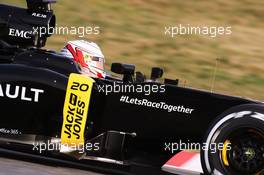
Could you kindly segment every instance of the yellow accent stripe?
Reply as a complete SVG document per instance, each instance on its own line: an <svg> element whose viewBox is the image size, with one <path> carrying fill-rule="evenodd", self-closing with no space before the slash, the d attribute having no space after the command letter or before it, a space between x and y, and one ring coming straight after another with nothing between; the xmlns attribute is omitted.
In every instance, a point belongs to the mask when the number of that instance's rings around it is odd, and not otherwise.
<svg viewBox="0 0 264 175"><path fill-rule="evenodd" d="M227 157L227 153L228 145L229 145L232 143L228 140L226 140L223 147L222 154L222 159L225 166L229 166L229 163Z"/></svg>
<svg viewBox="0 0 264 175"><path fill-rule="evenodd" d="M63 112L63 124L61 132L61 144L65 146L74 147L84 145L85 140L84 139L84 135L86 124L87 119L90 100L91 96L92 88L94 81L92 78L83 75L77 74L71 74L69 77L66 93Z"/></svg>

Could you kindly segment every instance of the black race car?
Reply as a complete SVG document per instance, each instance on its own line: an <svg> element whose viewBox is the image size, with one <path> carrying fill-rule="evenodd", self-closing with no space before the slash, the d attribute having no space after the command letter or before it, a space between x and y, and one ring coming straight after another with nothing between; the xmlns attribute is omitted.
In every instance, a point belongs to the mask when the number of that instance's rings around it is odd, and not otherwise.
<svg viewBox="0 0 264 175"><path fill-rule="evenodd" d="M50 8L51 0L27 0L28 5L27 9L5 5L0 5L0 102L1 109L0 126L0 138L1 152L29 157L66 163L68 165L76 165L113 174L188 174L241 175L264 175L264 106L262 102L242 98L223 95L179 86L178 80L165 79L163 83L161 79L163 72L161 68L153 68L150 80L141 73L136 71L133 65L114 63L111 68L112 72L122 75L124 77L118 78L110 76L103 78L93 78L82 75L78 66L74 61L55 52L39 49L44 46L48 35L40 36L32 30L32 27L44 27L55 26L55 16ZM191 160L192 164L187 166Z"/></svg>

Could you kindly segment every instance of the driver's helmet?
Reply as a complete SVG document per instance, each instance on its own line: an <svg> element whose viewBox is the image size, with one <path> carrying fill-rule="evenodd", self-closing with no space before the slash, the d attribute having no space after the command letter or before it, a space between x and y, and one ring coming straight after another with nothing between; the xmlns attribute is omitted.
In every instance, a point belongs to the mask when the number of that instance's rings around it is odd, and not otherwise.
<svg viewBox="0 0 264 175"><path fill-rule="evenodd" d="M92 77L103 78L105 78L106 74L104 68L105 59L103 54L99 46L95 43L82 40L76 40L74 41L69 41L65 47L61 50L61 54L67 57L71 58L77 63L78 63L81 69L82 73Z"/></svg>

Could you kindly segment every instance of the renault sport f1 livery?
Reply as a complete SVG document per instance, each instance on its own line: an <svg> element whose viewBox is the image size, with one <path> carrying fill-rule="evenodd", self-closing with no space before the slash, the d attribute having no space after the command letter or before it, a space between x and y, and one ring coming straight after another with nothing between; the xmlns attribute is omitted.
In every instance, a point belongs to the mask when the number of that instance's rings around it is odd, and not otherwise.
<svg viewBox="0 0 264 175"><path fill-rule="evenodd" d="M42 49L49 35L39 36L37 32L32 31L34 27L46 27L55 26L55 16L50 7L51 0L27 0L28 9L6 5L0 5L0 107L1 112L0 121L0 142L1 150L48 161L50 159L88 167L93 170L113 174L195 174L230 175L264 175L264 106L262 102L238 97L224 95L180 86L178 80L162 79L163 71L159 66L152 69L151 77L147 78L142 72L135 72L135 65L116 63L112 64L111 71L120 76L114 76L109 73L99 77L85 75L77 61L60 53ZM193 171L194 165L185 169L181 167L193 154L197 155L194 164L199 167ZM91 61L99 61L98 57L92 56ZM150 93L144 93L150 89ZM80 59L84 59L81 55Z"/></svg>

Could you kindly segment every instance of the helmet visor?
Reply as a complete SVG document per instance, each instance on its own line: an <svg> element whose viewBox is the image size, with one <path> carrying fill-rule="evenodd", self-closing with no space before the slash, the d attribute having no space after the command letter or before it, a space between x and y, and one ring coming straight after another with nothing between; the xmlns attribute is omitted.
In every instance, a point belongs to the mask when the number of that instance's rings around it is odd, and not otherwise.
<svg viewBox="0 0 264 175"><path fill-rule="evenodd" d="M96 68L100 70L103 70L104 72L104 58L99 57L91 56L87 54L85 57L85 62L90 66L94 68Z"/></svg>

